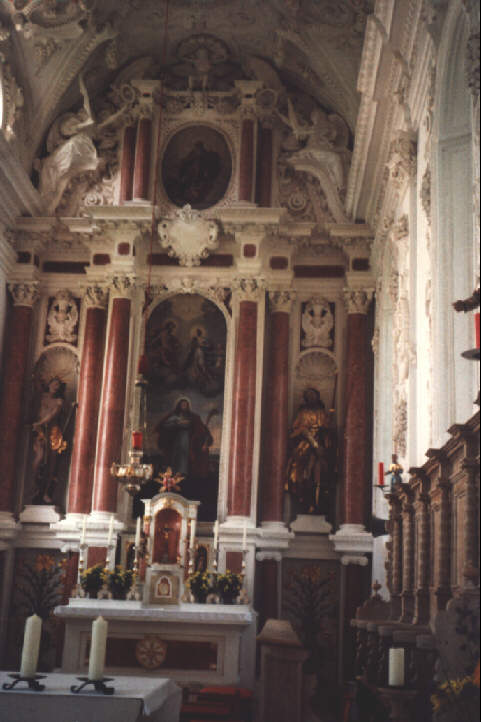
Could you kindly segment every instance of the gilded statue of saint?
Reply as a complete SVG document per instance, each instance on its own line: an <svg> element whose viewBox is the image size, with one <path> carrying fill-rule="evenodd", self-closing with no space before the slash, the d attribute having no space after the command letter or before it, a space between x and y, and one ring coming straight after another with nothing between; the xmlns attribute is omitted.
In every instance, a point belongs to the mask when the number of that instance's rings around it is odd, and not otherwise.
<svg viewBox="0 0 481 722"><path fill-rule="evenodd" d="M335 487L335 473L336 457L335 438L333 432L329 427L329 418L318 391L313 388L307 388L303 394L303 402L299 408L289 435L287 478L286 488L297 501L300 513L319 514L329 515L330 491Z"/></svg>

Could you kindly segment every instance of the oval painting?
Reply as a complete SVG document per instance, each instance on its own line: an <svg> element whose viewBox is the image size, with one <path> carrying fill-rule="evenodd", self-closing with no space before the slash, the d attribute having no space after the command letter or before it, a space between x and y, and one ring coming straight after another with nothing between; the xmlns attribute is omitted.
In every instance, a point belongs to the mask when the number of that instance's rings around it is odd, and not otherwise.
<svg viewBox="0 0 481 722"><path fill-rule="evenodd" d="M232 163L230 151L223 135L209 126L189 126L176 133L168 143L162 159L162 180L166 194L172 203L180 207L188 204L196 210L206 209L218 203L225 196L232 174Z"/></svg>

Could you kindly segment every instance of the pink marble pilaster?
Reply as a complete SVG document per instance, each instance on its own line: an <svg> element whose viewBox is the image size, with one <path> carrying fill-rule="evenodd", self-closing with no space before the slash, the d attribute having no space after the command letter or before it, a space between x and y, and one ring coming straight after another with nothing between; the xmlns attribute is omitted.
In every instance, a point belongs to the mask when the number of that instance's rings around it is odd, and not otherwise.
<svg viewBox="0 0 481 722"><path fill-rule="evenodd" d="M107 344L103 388L98 430L97 456L95 470L93 501L93 509L97 511L116 512L116 505L118 484L110 473L111 464L120 459L123 434L128 356L129 345L130 299L120 297L113 299Z"/></svg>
<svg viewBox="0 0 481 722"><path fill-rule="evenodd" d="M135 154L136 126L129 126L125 128L123 142L121 162L120 199L121 204L126 201L132 200L133 194L133 179Z"/></svg>
<svg viewBox="0 0 481 722"><path fill-rule="evenodd" d="M288 363L290 293L270 293L270 303L272 311L270 318L270 345L268 356L265 411L263 419L263 468L261 494L261 521L282 521L283 513L283 501L287 456L288 418Z"/></svg>
<svg viewBox="0 0 481 722"><path fill-rule="evenodd" d="M260 207L270 207L272 198L272 180L273 158L273 139L272 128L267 125L258 125L258 150L257 155L258 159L257 168L256 191L256 201Z"/></svg>
<svg viewBox="0 0 481 722"><path fill-rule="evenodd" d="M254 185L255 161L254 157L255 147L255 139L254 134L255 126L255 122L252 118L243 119L241 133L240 167L239 174L239 200L243 201L252 202L254 193Z"/></svg>
<svg viewBox="0 0 481 722"><path fill-rule="evenodd" d="M250 515L252 480L255 405L256 389L256 351L257 329L257 303L253 301L241 301L240 306L235 362L230 459L229 476L228 511L229 515Z"/></svg>
<svg viewBox="0 0 481 722"><path fill-rule="evenodd" d="M369 371L369 348L367 312L371 296L370 292L358 291L346 291L346 297L348 304L346 370L346 404L344 456L343 524L365 525L367 521L370 499L369 436L369 390L370 386Z"/></svg>
<svg viewBox="0 0 481 722"><path fill-rule="evenodd" d="M152 123L150 119L145 118L141 118L138 123L137 134L135 149L135 156L133 182L133 200L140 200L147 201L149 192L150 168L151 139Z"/></svg>
<svg viewBox="0 0 481 722"><path fill-rule="evenodd" d="M106 296L101 289L92 288L87 292L86 303L95 302L96 297L99 304L90 306L87 310L79 381L78 408L73 446L67 511L71 513L87 514L91 510L99 407L101 390L99 382L102 374L106 313L105 303Z"/></svg>
<svg viewBox="0 0 481 722"><path fill-rule="evenodd" d="M36 284L14 284L9 287L14 303L8 321L3 367L1 376L0 409L0 457L1 461L0 512L14 512L15 500L16 465L22 418L22 400L32 321L32 307L37 295Z"/></svg>

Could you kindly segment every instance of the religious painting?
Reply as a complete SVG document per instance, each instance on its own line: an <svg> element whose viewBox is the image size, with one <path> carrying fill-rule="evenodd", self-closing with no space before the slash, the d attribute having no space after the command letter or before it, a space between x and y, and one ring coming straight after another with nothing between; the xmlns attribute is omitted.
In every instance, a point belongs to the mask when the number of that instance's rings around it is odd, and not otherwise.
<svg viewBox="0 0 481 722"><path fill-rule="evenodd" d="M75 419L78 370L78 360L76 355L65 347L56 347L43 352L35 366L33 376L33 392L31 426L32 432L29 483L26 489L27 503L58 506L64 512Z"/></svg>
<svg viewBox="0 0 481 722"><path fill-rule="evenodd" d="M197 294L176 296L159 304L150 315L146 330L146 349L149 365L149 381L147 399L147 430L145 446L147 460L154 465L154 476L168 468L184 477L180 485L182 495L187 498L200 501L199 521L211 521L217 519L217 501L219 478L219 465L223 415L226 342L226 324L222 313L212 302Z"/></svg>
<svg viewBox="0 0 481 722"><path fill-rule="evenodd" d="M162 161L162 180L165 191L171 202L180 207L189 204L193 209L202 210L211 207L220 201L226 193L232 174L232 163L230 151L223 135L209 126L189 126L177 132L168 143Z"/></svg>

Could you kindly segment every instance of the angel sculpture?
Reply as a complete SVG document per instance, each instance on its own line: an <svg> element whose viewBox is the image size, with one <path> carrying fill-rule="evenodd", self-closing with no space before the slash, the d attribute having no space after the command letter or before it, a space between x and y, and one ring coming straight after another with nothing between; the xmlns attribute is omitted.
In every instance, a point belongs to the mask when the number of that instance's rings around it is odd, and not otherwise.
<svg viewBox="0 0 481 722"><path fill-rule="evenodd" d="M47 149L50 154L45 159L36 161L35 166L40 174L39 190L45 200L47 214L53 214L58 205L67 185L72 178L87 171L96 171L100 163L92 137L98 135L102 130L116 122L128 110L126 105L109 116L101 122L96 122L91 106L83 76L79 74L79 86L83 99L83 108L76 114L68 113L57 120L51 128L47 141Z"/></svg>
<svg viewBox="0 0 481 722"><path fill-rule="evenodd" d="M299 120L290 97L287 101L288 112L286 116L277 111L280 118L291 130L294 137L298 142L307 140L306 146L298 153L311 156L323 165L331 181L338 191L343 190L345 183L345 162L351 154L347 147L348 139L348 129L342 118L335 114L328 115L318 108L313 109L310 117L311 123L307 125Z"/></svg>

